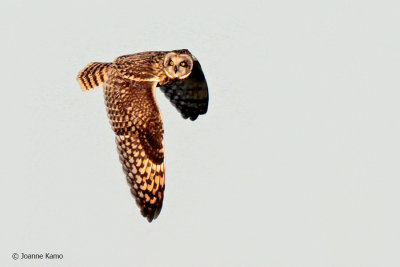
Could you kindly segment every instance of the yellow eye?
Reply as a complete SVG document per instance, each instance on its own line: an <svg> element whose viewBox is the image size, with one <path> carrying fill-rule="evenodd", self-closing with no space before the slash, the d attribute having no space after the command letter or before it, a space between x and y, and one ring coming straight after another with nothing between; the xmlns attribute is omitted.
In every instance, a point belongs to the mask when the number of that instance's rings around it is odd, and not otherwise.
<svg viewBox="0 0 400 267"><path fill-rule="evenodd" d="M171 59L169 62L170 67L171 66L175 65L174 64L174 63Z"/></svg>
<svg viewBox="0 0 400 267"><path fill-rule="evenodd" d="M186 62L182 62L179 64L183 67L187 66L186 65Z"/></svg>

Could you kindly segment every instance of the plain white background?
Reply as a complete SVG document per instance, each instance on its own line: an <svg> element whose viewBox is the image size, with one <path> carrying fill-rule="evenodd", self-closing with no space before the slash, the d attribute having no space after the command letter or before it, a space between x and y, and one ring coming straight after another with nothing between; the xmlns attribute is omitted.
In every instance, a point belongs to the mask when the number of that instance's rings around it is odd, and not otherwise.
<svg viewBox="0 0 400 267"><path fill-rule="evenodd" d="M399 192L400 129L399 82L400 60L400 6L397 1L250 1L238 5L234 1L164 1L2 1L0 15L2 92L1 96L0 239L0 266L400 266ZM164 119L167 175L166 195L162 212L157 220L150 224L141 216L127 185L117 155L113 134L106 116L102 88L84 94L75 79L78 72L91 61L111 61L119 55L151 50L170 50L187 48L200 60L208 82L210 93L209 112L194 122L184 120L159 90L157 96ZM63 253L63 260L12 260L11 255L15 253Z"/></svg>

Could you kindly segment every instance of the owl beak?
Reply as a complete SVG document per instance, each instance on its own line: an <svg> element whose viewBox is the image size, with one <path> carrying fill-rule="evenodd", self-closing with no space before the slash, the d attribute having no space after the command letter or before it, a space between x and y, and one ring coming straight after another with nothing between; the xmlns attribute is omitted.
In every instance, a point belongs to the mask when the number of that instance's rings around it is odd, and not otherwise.
<svg viewBox="0 0 400 267"><path fill-rule="evenodd" d="M177 73L177 66L175 66L174 71L175 69L175 73Z"/></svg>

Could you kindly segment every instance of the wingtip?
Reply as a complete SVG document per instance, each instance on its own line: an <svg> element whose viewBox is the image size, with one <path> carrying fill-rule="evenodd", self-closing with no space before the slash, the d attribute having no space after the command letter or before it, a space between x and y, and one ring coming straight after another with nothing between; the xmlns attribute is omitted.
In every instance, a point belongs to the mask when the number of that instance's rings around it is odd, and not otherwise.
<svg viewBox="0 0 400 267"><path fill-rule="evenodd" d="M190 116L190 120L193 121L195 121L198 117L197 113L196 115L194 115Z"/></svg>
<svg viewBox="0 0 400 267"><path fill-rule="evenodd" d="M157 209L153 211L149 210L141 210L141 214L146 218L149 223L150 223L154 220L157 219L158 215L159 215L161 210L159 209Z"/></svg>

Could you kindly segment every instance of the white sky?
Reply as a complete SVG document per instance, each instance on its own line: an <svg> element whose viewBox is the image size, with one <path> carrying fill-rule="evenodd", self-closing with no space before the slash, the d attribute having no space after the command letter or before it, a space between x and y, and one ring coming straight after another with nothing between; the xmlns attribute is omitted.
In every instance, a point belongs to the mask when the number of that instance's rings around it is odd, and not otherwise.
<svg viewBox="0 0 400 267"><path fill-rule="evenodd" d="M232 2L199 1L195 4L185 1L109 1L3 1L0 5L2 96L0 101L2 128L0 142L1 151L0 186L0 266L399 266L400 234L399 197L400 123L399 87L400 55L400 4L395 1L247 1L244 5ZM150 224L141 216L131 195L119 162L113 134L108 122L101 88L84 94L75 79L78 72L91 61L111 61L119 55L151 50L170 50L187 48L197 57L202 65L210 90L209 112L194 122L185 121L159 90L157 96L164 120L166 159L166 193L163 209L158 219ZM63 253L63 260L11 260L14 253Z"/></svg>

